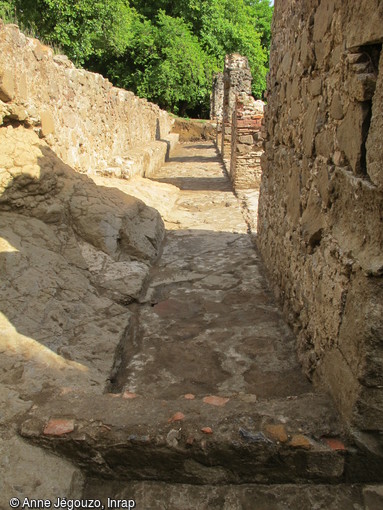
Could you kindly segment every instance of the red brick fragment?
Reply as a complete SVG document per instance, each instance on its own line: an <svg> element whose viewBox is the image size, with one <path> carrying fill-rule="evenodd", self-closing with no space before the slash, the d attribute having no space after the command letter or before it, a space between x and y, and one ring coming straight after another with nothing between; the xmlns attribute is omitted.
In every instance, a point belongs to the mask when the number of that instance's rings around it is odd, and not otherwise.
<svg viewBox="0 0 383 510"><path fill-rule="evenodd" d="M327 437L323 437L322 440L333 450L339 450L343 451L347 449L346 448L343 442L336 438Z"/></svg>
<svg viewBox="0 0 383 510"><path fill-rule="evenodd" d="M211 405L218 406L223 406L231 399L217 396L208 396L203 398L203 402Z"/></svg>
<svg viewBox="0 0 383 510"><path fill-rule="evenodd" d="M200 429L202 430L201 431L205 434L213 434L213 431L211 427L204 427Z"/></svg>
<svg viewBox="0 0 383 510"><path fill-rule="evenodd" d="M50 419L46 425L43 432L44 435L48 435L59 436L70 433L74 431L75 425L74 419Z"/></svg>
<svg viewBox="0 0 383 510"><path fill-rule="evenodd" d="M185 416L182 412L176 412L168 421L168 423L171 423L176 421L180 421L184 420Z"/></svg>
<svg viewBox="0 0 383 510"><path fill-rule="evenodd" d="M184 397L186 400L193 400L195 399L195 395L188 393L190 394L185 394Z"/></svg>

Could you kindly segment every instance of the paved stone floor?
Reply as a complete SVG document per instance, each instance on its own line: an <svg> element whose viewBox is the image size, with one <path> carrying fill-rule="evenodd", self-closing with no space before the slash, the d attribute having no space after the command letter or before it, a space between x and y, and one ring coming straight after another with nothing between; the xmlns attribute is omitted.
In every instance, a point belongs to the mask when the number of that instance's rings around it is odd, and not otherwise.
<svg viewBox="0 0 383 510"><path fill-rule="evenodd" d="M183 145L154 177L157 181L170 183L180 188L181 192L172 214L174 223L167 222L167 233L161 258L151 272L149 285L141 299L141 306L136 307L137 321L117 376L117 389L164 399L174 399L186 394L193 394L199 399L212 395L250 401L262 398L287 398L310 393L312 388L301 372L295 355L294 338L282 318L265 281L259 259L244 221L239 202L234 195L213 146L199 145Z"/></svg>
<svg viewBox="0 0 383 510"><path fill-rule="evenodd" d="M302 373L295 354L294 337L284 321L267 285L261 263L244 219L239 201L233 193L213 145L208 143L189 144L178 146L168 163L151 179L176 186L181 190L165 218L167 232L161 256L153 267L139 300L129 307L134 317L116 355L115 364L104 395L68 394L33 409L21 425L21 434L35 444L49 448L71 459L88 474L86 497L137 498L137 508L154 509L224 508L229 509L251 508L276 510L289 509L379 509L366 503L380 500L380 487L361 485L382 481L381 460L358 447L343 428L331 400L324 391L315 389ZM60 426L68 427L69 434L42 434L42 427L53 417L64 417Z"/></svg>

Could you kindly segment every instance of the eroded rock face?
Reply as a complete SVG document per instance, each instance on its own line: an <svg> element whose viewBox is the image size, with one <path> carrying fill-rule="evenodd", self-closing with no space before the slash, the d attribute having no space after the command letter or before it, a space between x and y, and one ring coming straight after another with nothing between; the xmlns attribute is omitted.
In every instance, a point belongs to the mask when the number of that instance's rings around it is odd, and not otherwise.
<svg viewBox="0 0 383 510"><path fill-rule="evenodd" d="M123 305L137 299L151 262L157 255L164 233L163 223L158 213L139 200L115 189L99 187L88 177L78 174L62 162L34 132L21 126L16 128L11 127L0 129L1 164L0 220L1 236L1 250L0 261L2 280L0 291L2 326L6 334L2 338L2 350L7 353L9 369L23 357L30 357L31 363L23 366L18 383L24 382L29 386L27 392L40 391L52 378L51 369L44 370L46 363L59 371L65 384L104 385L113 363L114 352L129 322L129 313ZM28 370L38 371L38 377L28 377Z"/></svg>
<svg viewBox="0 0 383 510"><path fill-rule="evenodd" d="M382 179L383 172L382 119L383 62L381 52L383 37L383 5L376 0L343 2L339 1L276 2L266 112L266 137L259 214L259 245L264 259L289 318L298 333L300 358L308 374L328 386L345 418L353 424L368 430L382 429L383 414L382 368L383 364L382 338L383 332L383 235L382 212L383 208Z"/></svg>
<svg viewBox="0 0 383 510"><path fill-rule="evenodd" d="M1 467L6 474L2 481L2 501L7 502L11 497L48 498L54 501L60 494L80 498L83 478L79 470L64 460L24 443L16 434L18 416L45 399L77 390L91 395L103 393L113 369L116 352L129 327L132 313L124 306L138 298L152 262L157 256L164 233L164 226L159 213L142 202L116 189L98 186L89 178L76 172L62 161L35 132L20 125L16 127L0 127L0 351L1 355L0 372L1 397L0 401Z"/></svg>
<svg viewBox="0 0 383 510"><path fill-rule="evenodd" d="M17 435L18 416L48 398L74 391L100 395L109 383L118 354L118 348L130 327L131 314L126 305L138 299L152 262L157 256L164 233L164 226L159 213L125 192L99 185L84 175L130 178L134 175L149 175L161 165L178 136L169 134L173 122L167 113L130 92L115 88L99 75L77 69L66 57L54 55L53 50L22 34L16 25L4 25L0 19L0 385L2 398L0 402L0 467L2 471L0 506L7 506L11 497L48 498L54 501L60 494L69 497L81 497L82 476L77 468L58 458L25 444Z"/></svg>

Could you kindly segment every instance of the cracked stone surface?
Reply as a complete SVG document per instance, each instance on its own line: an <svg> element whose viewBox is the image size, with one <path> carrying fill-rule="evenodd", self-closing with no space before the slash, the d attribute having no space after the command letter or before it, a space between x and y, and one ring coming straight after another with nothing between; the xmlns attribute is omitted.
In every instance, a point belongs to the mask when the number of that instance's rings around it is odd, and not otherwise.
<svg viewBox="0 0 383 510"><path fill-rule="evenodd" d="M136 307L137 325L118 372L115 391L126 390L147 395L153 398L173 399L189 392L201 398L209 394L235 398L239 395L254 395L258 398L283 398L300 395L312 391L311 386L302 374L295 354L294 337L284 321L267 286L261 264L242 214L240 203L234 195L212 144L183 144L172 156L169 162L153 177L156 181L179 187L180 193L172 209L165 217L167 232L160 260L151 268L149 285L141 297L141 306Z"/></svg>
<svg viewBox="0 0 383 510"><path fill-rule="evenodd" d="M35 132L22 126L0 128L0 438L0 508L7 508L10 497L57 497L60 493L69 496L81 496L82 473L66 460L27 444L16 433L18 418L27 410L74 388L93 394L102 394L115 358L115 352L129 325L131 314L125 305L137 298L148 275L150 263L157 255L164 232L163 223L158 213L140 201L119 191L98 187L88 177L80 175L63 163Z"/></svg>

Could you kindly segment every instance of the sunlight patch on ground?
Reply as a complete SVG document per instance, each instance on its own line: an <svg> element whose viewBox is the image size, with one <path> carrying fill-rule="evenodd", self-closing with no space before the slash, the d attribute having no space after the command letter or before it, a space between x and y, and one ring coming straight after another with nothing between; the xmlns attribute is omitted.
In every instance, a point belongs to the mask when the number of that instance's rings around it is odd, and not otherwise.
<svg viewBox="0 0 383 510"><path fill-rule="evenodd" d="M33 361L39 364L50 368L63 369L74 369L78 371L85 372L89 370L86 366L76 362L67 360L61 356L55 353L45 346L33 339L18 333L16 329L0 311L0 353L10 355L21 356L27 361Z"/></svg>

